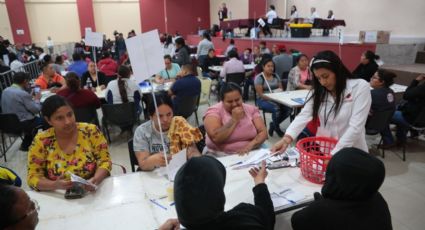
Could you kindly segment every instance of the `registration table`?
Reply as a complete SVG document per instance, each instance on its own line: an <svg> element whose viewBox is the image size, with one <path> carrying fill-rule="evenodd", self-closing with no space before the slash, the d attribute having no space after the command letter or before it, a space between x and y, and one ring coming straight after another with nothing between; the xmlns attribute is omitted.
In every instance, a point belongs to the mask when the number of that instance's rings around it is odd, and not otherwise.
<svg viewBox="0 0 425 230"><path fill-rule="evenodd" d="M264 94L268 97L273 101L277 103L282 104L291 108L299 108L303 106L306 99L309 94L310 90L296 90L292 91L286 91L274 93Z"/></svg>
<svg viewBox="0 0 425 230"><path fill-rule="evenodd" d="M154 171L133 173L110 177L104 180L95 193L91 193L80 199L72 200L65 200L63 191L45 192L28 191L29 196L37 201L40 207L38 229L55 229L68 230L83 229L156 229L168 218L177 217L175 207L167 201L161 208L149 199L157 199L166 195L166 189L169 184L165 177ZM320 191L321 186L307 181L302 176L299 168L281 168L283 169L270 170L266 182L271 192L280 191L285 188L290 188L299 193L305 195L305 199L295 204L284 206L275 211L281 213L312 201L314 192ZM226 184L225 188L226 200L225 210L229 210L241 202L253 203L252 187L255 185L247 169L233 170L229 166L245 158L236 155L219 158L227 170ZM276 221L288 224L283 215L278 215Z"/></svg>

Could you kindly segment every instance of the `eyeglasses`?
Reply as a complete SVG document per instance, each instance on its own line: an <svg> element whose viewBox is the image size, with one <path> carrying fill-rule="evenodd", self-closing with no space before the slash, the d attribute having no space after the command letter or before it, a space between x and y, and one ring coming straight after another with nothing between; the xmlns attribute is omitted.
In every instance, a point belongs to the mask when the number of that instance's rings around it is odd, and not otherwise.
<svg viewBox="0 0 425 230"><path fill-rule="evenodd" d="M17 219L16 220L9 223L8 226L12 226L16 224L17 224L25 219L29 216L40 210L40 207L37 201L32 199L30 199L31 205L31 210L23 216Z"/></svg>

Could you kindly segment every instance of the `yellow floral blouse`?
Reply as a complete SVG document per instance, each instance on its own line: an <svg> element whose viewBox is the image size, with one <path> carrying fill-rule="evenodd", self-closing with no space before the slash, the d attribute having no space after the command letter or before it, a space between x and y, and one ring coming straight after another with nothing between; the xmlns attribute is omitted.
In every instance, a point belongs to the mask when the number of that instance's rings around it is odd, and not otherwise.
<svg viewBox="0 0 425 230"><path fill-rule="evenodd" d="M95 125L84 123L77 123L78 134L77 145L72 154L64 154L61 150L55 136L54 127L40 133L35 137L28 154L28 185L36 190L40 178L44 177L51 180L55 180L63 175L65 179L69 179L68 171L83 178L88 179L94 176L97 168L103 168L110 171L112 165L109 154L107 142L103 135Z"/></svg>

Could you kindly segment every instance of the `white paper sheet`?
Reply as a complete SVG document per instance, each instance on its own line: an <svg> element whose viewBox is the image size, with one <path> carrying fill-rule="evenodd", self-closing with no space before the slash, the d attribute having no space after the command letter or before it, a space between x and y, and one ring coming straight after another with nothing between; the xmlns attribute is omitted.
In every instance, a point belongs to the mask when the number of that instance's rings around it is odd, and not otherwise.
<svg viewBox="0 0 425 230"><path fill-rule="evenodd" d="M90 46L98 47L102 47L103 45L103 34L98 32L96 32L86 31L85 40L85 45Z"/></svg>
<svg viewBox="0 0 425 230"><path fill-rule="evenodd" d="M95 184L94 184L74 174L70 172L67 173L71 176L70 177L71 181L74 182L84 184L90 186L92 186L96 191L97 187Z"/></svg>
<svg viewBox="0 0 425 230"><path fill-rule="evenodd" d="M182 165L186 163L187 159L187 153L186 155L187 149L184 149L179 152L173 155L172 154L172 158L170 161L168 166L169 168L169 174L170 172L169 179L172 181L174 181L174 179L178 171Z"/></svg>
<svg viewBox="0 0 425 230"><path fill-rule="evenodd" d="M125 40L126 45L128 52L129 58L131 62L134 75L137 84L149 78L153 75L156 74L165 68L163 57L163 49L160 43L159 35L157 30L153 30L130 38Z"/></svg>

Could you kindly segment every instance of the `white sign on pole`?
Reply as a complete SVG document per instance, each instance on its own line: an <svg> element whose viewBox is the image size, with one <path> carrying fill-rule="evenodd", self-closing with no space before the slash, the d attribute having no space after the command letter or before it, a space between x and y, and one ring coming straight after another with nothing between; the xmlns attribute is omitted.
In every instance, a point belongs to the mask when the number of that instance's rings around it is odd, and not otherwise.
<svg viewBox="0 0 425 230"><path fill-rule="evenodd" d="M98 47L102 47L103 45L103 34L98 32L96 32L86 31L85 38L85 45L89 46Z"/></svg>
<svg viewBox="0 0 425 230"><path fill-rule="evenodd" d="M134 76L137 84L147 79L153 75L156 74L165 68L163 57L163 49L160 43L159 35L157 30L153 30L148 32L135 36L125 40L126 45Z"/></svg>

